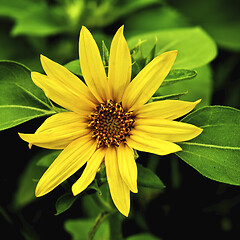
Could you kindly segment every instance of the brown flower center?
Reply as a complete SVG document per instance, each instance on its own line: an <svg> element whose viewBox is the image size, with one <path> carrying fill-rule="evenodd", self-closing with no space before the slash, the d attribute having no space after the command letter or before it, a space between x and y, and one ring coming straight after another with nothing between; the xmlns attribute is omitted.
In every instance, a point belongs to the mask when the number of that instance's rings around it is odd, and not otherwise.
<svg viewBox="0 0 240 240"><path fill-rule="evenodd" d="M121 142L126 141L126 138L129 134L134 123L134 116L132 111L125 111L122 106L122 103L116 103L112 100L108 100L108 101L97 106L95 111L89 115L89 126L92 130L92 137L96 139L98 148L105 146L109 147L112 145L119 146Z"/></svg>

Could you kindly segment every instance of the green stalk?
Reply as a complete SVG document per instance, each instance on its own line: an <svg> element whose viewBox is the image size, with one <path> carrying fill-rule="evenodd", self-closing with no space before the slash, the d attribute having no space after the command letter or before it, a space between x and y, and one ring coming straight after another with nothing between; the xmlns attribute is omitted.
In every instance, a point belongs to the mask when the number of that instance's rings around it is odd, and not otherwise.
<svg viewBox="0 0 240 240"><path fill-rule="evenodd" d="M105 193L107 194L106 201L103 197L103 196L98 193L96 193L92 195L93 199L98 206L102 209L101 212L96 219L94 224L89 234L89 236L88 240L94 239L93 238L98 228L103 221L107 218L106 220L108 221L110 230L110 240L124 240L122 234L122 217L121 215L116 209L112 202L111 197L109 191L109 189L106 189Z"/></svg>
<svg viewBox="0 0 240 240"><path fill-rule="evenodd" d="M111 214L108 218L110 230L110 240L124 240L122 234L122 222L120 214L117 212L115 212Z"/></svg>
<svg viewBox="0 0 240 240"><path fill-rule="evenodd" d="M101 212L97 217L93 226L90 231L88 236L88 240L93 240L94 237L98 229L102 223L105 219L105 218L109 216L109 213L107 212Z"/></svg>

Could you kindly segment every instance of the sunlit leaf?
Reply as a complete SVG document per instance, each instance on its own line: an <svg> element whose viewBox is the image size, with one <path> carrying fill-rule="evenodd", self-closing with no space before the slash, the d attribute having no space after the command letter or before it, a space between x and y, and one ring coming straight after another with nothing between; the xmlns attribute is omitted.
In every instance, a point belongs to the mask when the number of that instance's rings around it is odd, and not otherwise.
<svg viewBox="0 0 240 240"><path fill-rule="evenodd" d="M213 60L216 56L217 52L216 44L204 30L198 27L188 28L166 30L156 31L148 33L138 35L128 38L128 44L131 49L135 48L135 46L139 44L139 41L141 41L141 51L146 59L152 49L152 45L156 44L156 55L158 55L169 50L178 50L178 55L175 63L174 64L174 68L192 69L206 64Z"/></svg>
<svg viewBox="0 0 240 240"><path fill-rule="evenodd" d="M35 86L31 79L30 74L30 70L24 66L18 63L9 61L1 61L0 64L0 131L17 125L32 119L43 116L47 116L55 113L51 108L42 90Z"/></svg>
<svg viewBox="0 0 240 240"><path fill-rule="evenodd" d="M239 132L240 118L240 111L231 107L217 106L211 106L202 108L186 116L182 121L195 125L203 129L202 134L190 141L179 143L183 150L177 153L176 154L188 164L196 169L203 175L209 178L217 181L235 185L240 185L240 163L239 159L240 153L240 136Z"/></svg>

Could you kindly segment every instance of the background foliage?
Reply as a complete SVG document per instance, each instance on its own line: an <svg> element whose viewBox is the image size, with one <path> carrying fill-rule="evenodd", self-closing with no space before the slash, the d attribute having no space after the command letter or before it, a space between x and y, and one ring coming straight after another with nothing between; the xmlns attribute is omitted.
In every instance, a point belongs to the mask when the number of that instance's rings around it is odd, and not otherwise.
<svg viewBox="0 0 240 240"><path fill-rule="evenodd" d="M123 220L123 236L129 240L175 239L176 235L180 237L195 239L196 235L203 238L220 237L232 239L239 234L240 196L239 192L240 178L240 154L239 123L240 87L240 25L239 4L232 0L191 1L187 0L174 1L170 0L45 0L0 0L0 114L1 162L1 187L0 216L3 220L2 234L7 234L8 239L87 239L88 232L94 222L99 210L91 196L105 192L104 185L99 188L95 183L83 194L75 198L63 189L68 189L68 181L51 193L40 199L34 198L34 190L37 180L59 153L34 147L30 151L25 143L18 137L17 132L34 132L47 116L53 114L56 110L40 89L33 84L30 77L30 71L42 71L38 55L43 54L62 64L81 77L78 59L78 40L80 28L83 24L91 30L100 48L103 46L103 56L107 65L107 54L113 34L124 23L125 35L135 63L133 67L133 76L154 57L162 52L175 49L179 51L178 57L173 69L161 88L156 91L155 98L172 98L193 101L201 98L202 102L198 105L200 109L183 118L182 121L192 123L204 129L204 133L197 138L180 145L184 151L164 157L140 153L137 161L139 165L139 194L130 196L132 200L130 217ZM110 230L108 224L104 221L94 239L107 239ZM5 226L12 229L5 232Z"/></svg>

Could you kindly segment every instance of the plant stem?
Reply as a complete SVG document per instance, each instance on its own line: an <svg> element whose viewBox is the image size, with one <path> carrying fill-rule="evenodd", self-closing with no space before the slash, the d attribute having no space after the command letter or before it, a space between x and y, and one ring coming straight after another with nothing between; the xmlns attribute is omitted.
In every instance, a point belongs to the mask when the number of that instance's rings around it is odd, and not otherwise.
<svg viewBox="0 0 240 240"><path fill-rule="evenodd" d="M115 212L111 214L108 218L110 230L110 240L123 240L122 231L122 222L120 218L120 214L117 212Z"/></svg>
<svg viewBox="0 0 240 240"><path fill-rule="evenodd" d="M109 240L123 240L122 231L122 217L121 215L116 209L112 202L108 188L103 192L107 194L106 199L102 198L104 197L98 193L92 194L93 199L102 211L98 216L89 234L88 240L92 240L97 230L100 225L104 220L107 216L108 224L109 222L110 236Z"/></svg>
<svg viewBox="0 0 240 240"><path fill-rule="evenodd" d="M101 212L97 217L93 226L90 231L88 236L88 240L92 240L93 239L95 235L97 230L98 230L99 226L100 226L107 216L109 216L110 213L106 212Z"/></svg>

